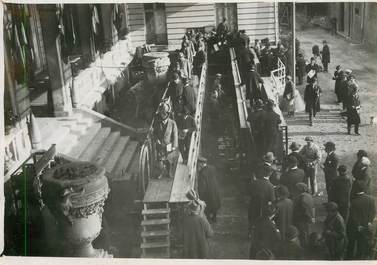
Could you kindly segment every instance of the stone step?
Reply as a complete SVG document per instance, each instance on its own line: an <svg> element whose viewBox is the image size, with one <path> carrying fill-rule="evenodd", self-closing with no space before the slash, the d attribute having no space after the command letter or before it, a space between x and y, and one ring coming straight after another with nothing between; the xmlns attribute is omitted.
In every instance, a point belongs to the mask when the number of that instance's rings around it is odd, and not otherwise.
<svg viewBox="0 0 377 265"><path fill-rule="evenodd" d="M152 219L150 220L144 220L141 222L141 226L146 226L159 225L163 225L170 224L170 219Z"/></svg>
<svg viewBox="0 0 377 265"><path fill-rule="evenodd" d="M122 180L130 180L131 175L130 174L126 174L133 157L134 157L136 150L138 147L139 143L135 141L131 141L126 147L123 153L119 159L115 168L112 172L113 179Z"/></svg>
<svg viewBox="0 0 377 265"><path fill-rule="evenodd" d="M119 158L124 151L126 147L130 140L130 137L128 136L121 136L120 138L115 145L105 165L106 171L106 172L111 173L113 170Z"/></svg>
<svg viewBox="0 0 377 265"><path fill-rule="evenodd" d="M141 243L140 248L144 249L147 248L163 248L170 247L170 243L168 242L162 241L164 242L155 242L145 243Z"/></svg>
<svg viewBox="0 0 377 265"><path fill-rule="evenodd" d="M144 238L153 237L158 237L169 236L170 234L170 230L156 230L154 231L142 231L141 233L141 237L146 237Z"/></svg>
<svg viewBox="0 0 377 265"><path fill-rule="evenodd" d="M84 135L87 130L89 126L87 124L77 123L77 121L73 121L71 122L65 122L61 125L64 127L68 127L70 130L70 134L74 134L79 136Z"/></svg>
<svg viewBox="0 0 377 265"><path fill-rule="evenodd" d="M46 150L50 148L52 144L61 145L61 143L66 139L64 138L69 137L70 133L70 129L67 127L59 127L58 130L51 132L51 134L47 137L43 139L43 135L42 137L43 141L42 144L42 148L46 149Z"/></svg>
<svg viewBox="0 0 377 265"><path fill-rule="evenodd" d="M142 211L142 215L151 215L164 214L168 214L170 213L170 209L168 208L161 208L157 209L143 209Z"/></svg>
<svg viewBox="0 0 377 265"><path fill-rule="evenodd" d="M94 138L101 128L101 124L99 123L94 123L93 125L89 127L85 135L82 135L79 139L78 143L69 151L68 155L74 158L77 158L83 153L90 143Z"/></svg>
<svg viewBox="0 0 377 265"><path fill-rule="evenodd" d="M109 157L109 156L112 151L114 146L119 139L120 137L120 132L118 131L114 131L116 132L111 132L110 134L104 143L98 151L97 153L91 161L98 164L98 165L103 166L106 162Z"/></svg>
<svg viewBox="0 0 377 265"><path fill-rule="evenodd" d="M94 138L89 144L88 146L82 153L79 157L80 160L89 161L94 157L99 149L103 144L105 142L111 131L112 130L108 127L104 127L106 128L101 128Z"/></svg>
<svg viewBox="0 0 377 265"><path fill-rule="evenodd" d="M79 137L78 135L74 134L69 134L55 147L57 147L57 151L63 154L68 154L73 147L78 143Z"/></svg>

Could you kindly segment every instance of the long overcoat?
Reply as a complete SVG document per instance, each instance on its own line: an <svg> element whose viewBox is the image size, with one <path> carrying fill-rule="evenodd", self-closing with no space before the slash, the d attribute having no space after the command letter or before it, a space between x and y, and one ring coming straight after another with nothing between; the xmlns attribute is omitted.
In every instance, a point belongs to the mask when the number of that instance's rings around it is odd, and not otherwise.
<svg viewBox="0 0 377 265"><path fill-rule="evenodd" d="M207 165L199 171L198 182L198 187L199 197L206 203L208 212L216 212L221 206L221 200L218 182L217 183L215 168L209 165Z"/></svg>

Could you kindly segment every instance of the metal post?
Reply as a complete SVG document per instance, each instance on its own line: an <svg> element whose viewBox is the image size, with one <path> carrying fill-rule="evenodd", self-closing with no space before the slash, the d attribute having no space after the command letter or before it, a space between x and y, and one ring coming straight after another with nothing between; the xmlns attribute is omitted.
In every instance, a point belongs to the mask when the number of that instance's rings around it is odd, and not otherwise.
<svg viewBox="0 0 377 265"><path fill-rule="evenodd" d="M295 27L296 29L295 25L296 21L295 17L296 13L295 6L295 2L293 2L292 5L293 12L292 13L292 20L293 20L292 24L292 28L293 44L293 78L293 83L296 84L296 45L295 38L296 40Z"/></svg>

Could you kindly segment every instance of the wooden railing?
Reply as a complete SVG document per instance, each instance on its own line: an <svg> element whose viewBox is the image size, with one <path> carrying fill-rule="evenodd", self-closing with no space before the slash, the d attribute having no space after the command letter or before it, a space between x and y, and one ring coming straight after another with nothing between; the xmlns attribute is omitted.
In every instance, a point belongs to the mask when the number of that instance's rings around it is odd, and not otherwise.
<svg viewBox="0 0 377 265"><path fill-rule="evenodd" d="M272 71L271 72L271 79L272 79L277 90L280 95L282 95L284 91L285 86L286 68L283 62L278 57L278 68Z"/></svg>
<svg viewBox="0 0 377 265"><path fill-rule="evenodd" d="M195 117L194 116L197 127L197 130L192 134L191 139L188 160L187 165L191 183L191 188L195 188L197 168L197 161L199 154L200 150L201 136L202 121L203 113L203 108L205 100L206 89L207 69L207 62L203 65L199 83L199 85L197 93L197 97Z"/></svg>

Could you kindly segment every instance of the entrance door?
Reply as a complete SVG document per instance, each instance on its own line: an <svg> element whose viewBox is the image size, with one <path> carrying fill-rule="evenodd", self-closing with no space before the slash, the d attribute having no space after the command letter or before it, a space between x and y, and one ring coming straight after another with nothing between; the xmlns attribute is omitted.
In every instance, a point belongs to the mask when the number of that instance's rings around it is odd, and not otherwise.
<svg viewBox="0 0 377 265"><path fill-rule="evenodd" d="M237 4L235 3L216 3L216 25L220 24L223 20L223 18L226 18L229 26L229 30L232 31L235 29L238 29L237 16Z"/></svg>
<svg viewBox="0 0 377 265"><path fill-rule="evenodd" d="M337 31L344 32L344 16L345 10L344 12L345 6L345 4L343 3L338 3L340 4L339 11L339 20L338 27Z"/></svg>
<svg viewBox="0 0 377 265"><path fill-rule="evenodd" d="M351 38L355 41L360 43L362 42L363 22L364 4L362 3L356 2L354 3L353 4L353 14L352 33Z"/></svg>
<svg viewBox="0 0 377 265"><path fill-rule="evenodd" d="M167 44L167 32L166 21L165 4L161 3L149 3L144 5L145 14L146 28L146 40L147 44L156 44L160 45Z"/></svg>

